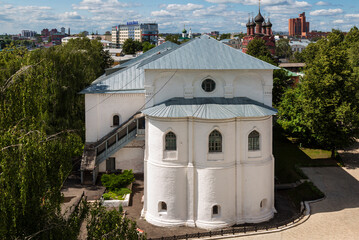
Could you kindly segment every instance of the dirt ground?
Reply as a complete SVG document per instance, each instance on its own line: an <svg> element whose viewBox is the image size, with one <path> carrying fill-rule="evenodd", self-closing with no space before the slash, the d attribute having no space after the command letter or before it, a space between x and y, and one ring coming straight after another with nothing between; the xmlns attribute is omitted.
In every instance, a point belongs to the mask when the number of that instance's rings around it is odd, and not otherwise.
<svg viewBox="0 0 359 240"><path fill-rule="evenodd" d="M155 238L178 235L202 232L207 232L207 230L202 229L198 228L186 227L160 227L154 226L150 224L143 219L140 218L141 211L143 207L143 203L141 201L143 194L144 187L143 182L143 175L137 174L135 183L133 185L133 195L131 199L130 206L123 209L127 211L127 217L128 217L136 221L139 228L147 234L147 238ZM276 198L275 205L277 213L273 219L268 222L259 224L258 226L262 224L273 224L278 223L291 218L297 213L297 211L292 203L288 198L284 190L276 191L275 198Z"/></svg>

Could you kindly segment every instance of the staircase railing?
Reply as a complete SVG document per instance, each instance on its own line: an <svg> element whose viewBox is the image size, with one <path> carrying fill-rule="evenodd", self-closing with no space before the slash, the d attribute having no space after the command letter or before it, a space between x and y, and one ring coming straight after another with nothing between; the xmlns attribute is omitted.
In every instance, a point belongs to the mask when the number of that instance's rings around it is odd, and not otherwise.
<svg viewBox="0 0 359 240"><path fill-rule="evenodd" d="M111 132L97 142L93 146L96 152L96 166L102 162L112 155L117 151L123 147L136 138L137 132L142 133L145 126L144 122L144 118L143 114L136 114L131 118L116 129Z"/></svg>

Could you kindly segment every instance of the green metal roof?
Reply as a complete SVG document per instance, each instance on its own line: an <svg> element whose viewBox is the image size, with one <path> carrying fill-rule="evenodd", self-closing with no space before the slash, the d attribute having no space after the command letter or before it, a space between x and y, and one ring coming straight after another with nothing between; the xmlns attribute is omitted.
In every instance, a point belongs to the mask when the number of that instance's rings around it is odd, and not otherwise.
<svg viewBox="0 0 359 240"><path fill-rule="evenodd" d="M142 112L148 116L164 118L175 118L192 117L202 119L228 119L238 117L259 117L275 115L277 110L261 103L245 97L225 98L215 97L217 98L195 98L191 99L177 98L173 98L162 103L143 110Z"/></svg>

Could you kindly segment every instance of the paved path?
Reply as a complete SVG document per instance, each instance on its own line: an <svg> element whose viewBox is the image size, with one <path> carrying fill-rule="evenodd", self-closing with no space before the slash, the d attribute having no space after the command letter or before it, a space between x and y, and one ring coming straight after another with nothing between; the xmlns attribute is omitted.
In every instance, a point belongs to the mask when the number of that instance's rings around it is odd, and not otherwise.
<svg viewBox="0 0 359 240"><path fill-rule="evenodd" d="M105 190L105 187L96 185L95 186L91 185L81 185L79 179L69 177L65 183L65 184L61 191L64 195L64 203L61 204L61 210L62 214L66 213L67 217L71 212L71 208L76 204L77 204L83 192L87 198L87 200L99 200Z"/></svg>
<svg viewBox="0 0 359 240"><path fill-rule="evenodd" d="M311 204L311 215L307 221L298 226L281 232L271 233L261 235L232 238L233 239L263 239L267 240L278 239L288 240L293 239L306 239L310 240L321 239L325 239L352 240L359 239L359 140L353 148L341 152L341 155L347 167L343 168L337 167L309 168L302 168L305 173L321 191L325 193L326 197L323 201Z"/></svg>

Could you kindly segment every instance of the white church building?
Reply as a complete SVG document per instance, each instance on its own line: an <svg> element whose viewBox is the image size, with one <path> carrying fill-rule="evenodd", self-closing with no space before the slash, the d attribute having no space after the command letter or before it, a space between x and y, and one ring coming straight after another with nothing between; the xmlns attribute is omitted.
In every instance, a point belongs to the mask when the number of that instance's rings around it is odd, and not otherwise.
<svg viewBox="0 0 359 240"><path fill-rule="evenodd" d="M120 169L132 169L138 173L144 173L144 203L142 215L149 223L159 226L191 226L209 229L220 228L243 223L257 223L271 219L274 214L274 158L272 154L272 117L277 112L272 107L273 70L277 68L205 35L181 45L167 42L126 63L111 69L81 92L85 97L86 121L86 144L81 167L82 182L92 178L95 182L98 173Z"/></svg>

